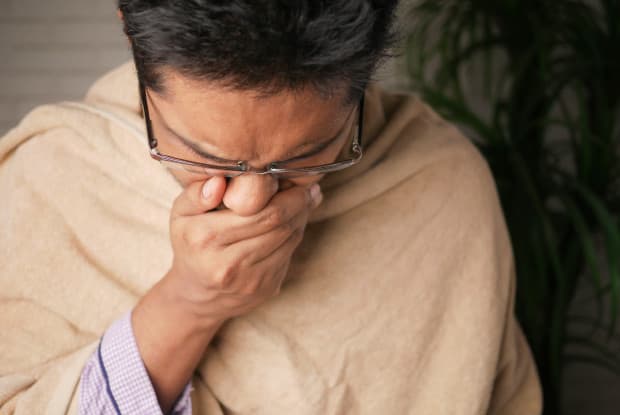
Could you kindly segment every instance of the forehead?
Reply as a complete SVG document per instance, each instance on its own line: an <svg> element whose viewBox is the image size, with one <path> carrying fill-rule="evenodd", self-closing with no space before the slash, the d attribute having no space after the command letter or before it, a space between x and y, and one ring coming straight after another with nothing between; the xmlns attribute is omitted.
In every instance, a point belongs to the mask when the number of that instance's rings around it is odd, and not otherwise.
<svg viewBox="0 0 620 415"><path fill-rule="evenodd" d="M236 113L247 111L257 115L277 109L280 114L293 114L297 112L303 113L306 117L320 116L321 111L326 113L345 112L353 106L346 100L347 95L344 88L337 88L330 92L321 92L310 86L304 88L290 89L283 89L266 92L261 89L237 89L220 82L205 80L197 80L183 76L177 72L169 70L164 72L163 81L164 93L160 95L167 103L175 105L179 108L199 107L207 107L211 110L227 110L234 109Z"/></svg>
<svg viewBox="0 0 620 415"><path fill-rule="evenodd" d="M168 71L163 82L165 95L149 94L158 111L168 126L184 136L212 151L219 150L218 156L229 158L255 159L261 155L276 157L284 151L308 141L320 142L341 129L353 107L347 104L345 88L327 97L310 88L298 90L287 90L272 94L266 95L252 91L231 89L215 83L190 79Z"/></svg>

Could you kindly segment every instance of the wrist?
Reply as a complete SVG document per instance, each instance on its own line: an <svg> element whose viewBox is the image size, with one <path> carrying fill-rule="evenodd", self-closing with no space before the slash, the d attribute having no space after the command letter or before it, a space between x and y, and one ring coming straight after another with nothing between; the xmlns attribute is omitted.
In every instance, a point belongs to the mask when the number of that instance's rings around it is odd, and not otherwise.
<svg viewBox="0 0 620 415"><path fill-rule="evenodd" d="M206 297L207 297L201 288L195 287L180 278L170 270L153 288L153 295L158 298L157 302L163 304L164 308L172 310L175 317L187 322L187 325L197 331L204 332L216 332L229 317L221 315L220 310L215 310Z"/></svg>
<svg viewBox="0 0 620 415"><path fill-rule="evenodd" d="M206 349L221 324L197 320L178 300L163 278L146 293L132 311L131 318L136 344L163 411L168 411L191 377Z"/></svg>

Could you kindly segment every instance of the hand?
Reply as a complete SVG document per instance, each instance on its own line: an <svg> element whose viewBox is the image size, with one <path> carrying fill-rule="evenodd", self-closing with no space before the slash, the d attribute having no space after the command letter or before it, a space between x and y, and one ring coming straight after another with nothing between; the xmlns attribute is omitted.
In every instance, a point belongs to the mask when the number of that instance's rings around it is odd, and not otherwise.
<svg viewBox="0 0 620 415"><path fill-rule="evenodd" d="M171 287L176 287L176 297L201 321L210 326L247 312L278 293L288 270L292 254L302 239L309 213L320 204L322 197L318 183L308 188L295 186L275 194L263 210L252 216L240 216L229 210L210 211L221 203L226 187L225 179L215 176L205 182L196 182L188 185L174 203L170 220L170 235L174 256L173 264L165 279L169 280Z"/></svg>

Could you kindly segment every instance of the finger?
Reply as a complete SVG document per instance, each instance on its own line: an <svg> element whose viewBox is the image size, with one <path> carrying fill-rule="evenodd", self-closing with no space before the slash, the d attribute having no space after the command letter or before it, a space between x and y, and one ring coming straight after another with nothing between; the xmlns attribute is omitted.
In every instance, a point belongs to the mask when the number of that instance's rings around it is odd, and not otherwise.
<svg viewBox="0 0 620 415"><path fill-rule="evenodd" d="M241 276L230 280L224 291L232 294L242 292L269 292L273 291L274 287L279 287L279 285L286 275L289 264L293 253L302 239L303 234L303 230L300 232L295 232L291 234L268 256L264 258L252 267L255 271L254 276L250 281ZM230 255L235 257L238 253L223 253L223 255ZM257 272L262 269L264 272Z"/></svg>
<svg viewBox="0 0 620 415"><path fill-rule="evenodd" d="M189 184L177 198L172 206L171 217L200 215L219 206L222 200L226 187L226 182L223 177L215 176L203 181L197 181Z"/></svg>
<svg viewBox="0 0 620 415"><path fill-rule="evenodd" d="M258 288L259 291L270 292L274 295L278 294L283 283L288 275L292 256L298 247L302 239L297 235L291 235L291 237L275 251L269 256L265 258L254 266L275 271L267 274L262 280Z"/></svg>
<svg viewBox="0 0 620 415"><path fill-rule="evenodd" d="M211 212L207 215L198 215L184 218L188 222L185 227L188 233L187 240L198 241L208 241L215 246L224 249L237 243L263 235L279 228L279 232L282 233L289 229L305 225L310 210L307 204L303 209L304 203L315 206L322 200L319 187L314 190L302 188L287 190L286 192L294 191L297 197L292 194L284 195L278 195L273 206L269 206L265 211L252 217L242 217L229 210L223 210ZM202 247L205 243L198 243Z"/></svg>
<svg viewBox="0 0 620 415"><path fill-rule="evenodd" d="M204 228L217 229L219 223L227 223L226 230L218 234L218 243L223 246L232 244L270 232L275 229L293 223L297 224L301 216L306 218L312 208L318 206L322 199L318 184L314 189L310 188L295 187L281 192L275 195L270 203L260 212L255 215L247 217L241 217L230 211L217 211L205 216L201 220L202 224L197 226Z"/></svg>
<svg viewBox="0 0 620 415"><path fill-rule="evenodd" d="M303 235L304 230L307 223L308 213L297 215L291 222L280 226L264 234L240 241L230 245L226 248L237 250L239 256L243 258L245 263L252 265L258 263L278 250L292 237Z"/></svg>

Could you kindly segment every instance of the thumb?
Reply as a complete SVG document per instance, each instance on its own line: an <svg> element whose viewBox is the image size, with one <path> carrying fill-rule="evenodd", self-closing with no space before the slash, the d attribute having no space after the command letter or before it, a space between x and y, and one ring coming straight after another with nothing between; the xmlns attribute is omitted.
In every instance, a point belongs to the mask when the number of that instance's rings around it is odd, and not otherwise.
<svg viewBox="0 0 620 415"><path fill-rule="evenodd" d="M205 181L196 181L189 184L176 199L173 205L171 215L173 217L199 215L216 208L221 204L226 188L226 181L224 177L213 176Z"/></svg>

